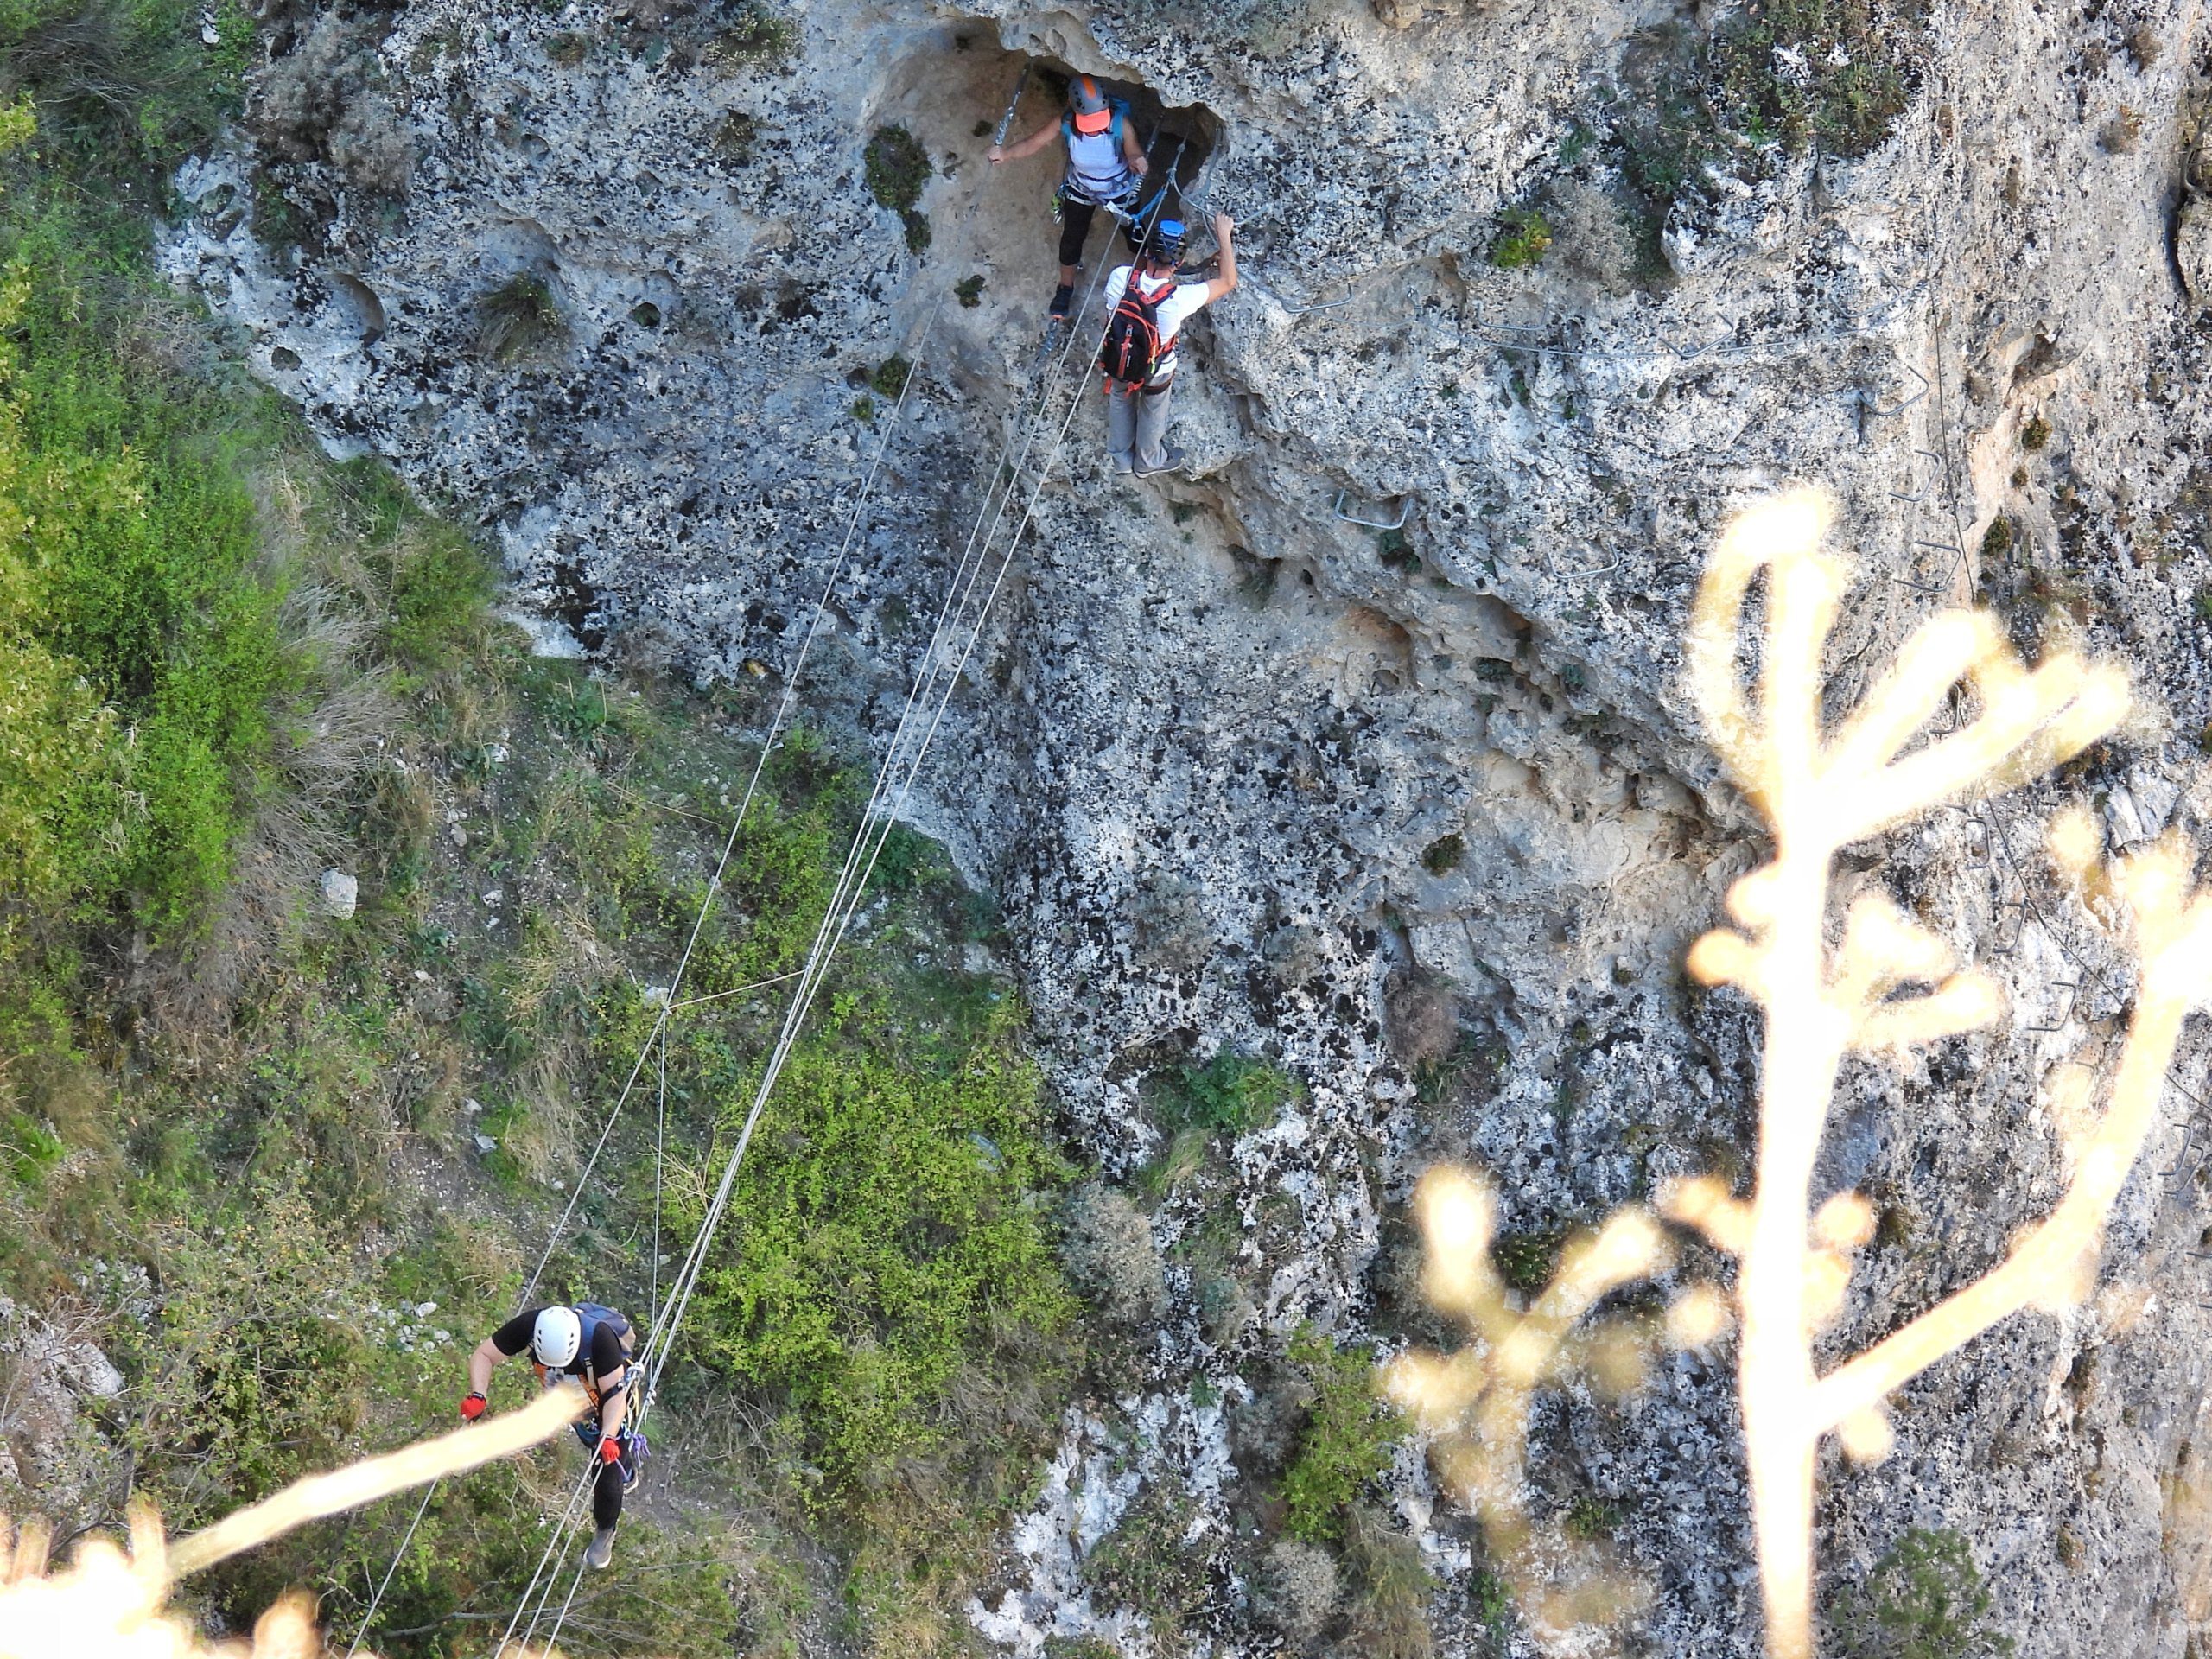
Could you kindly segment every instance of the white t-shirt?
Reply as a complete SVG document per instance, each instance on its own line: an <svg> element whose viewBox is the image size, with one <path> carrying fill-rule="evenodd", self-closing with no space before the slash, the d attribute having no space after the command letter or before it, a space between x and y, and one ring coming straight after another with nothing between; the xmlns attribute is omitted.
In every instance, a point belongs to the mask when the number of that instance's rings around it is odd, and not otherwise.
<svg viewBox="0 0 2212 1659"><path fill-rule="evenodd" d="M1176 283L1171 291L1155 305L1154 313L1163 346L1149 384L1157 384L1173 373L1178 366L1176 346L1181 325L1211 302L1210 284L1205 280ZM1104 294L1106 315L1109 319L1126 292L1133 268L1126 264L1113 270L1107 278Z"/></svg>

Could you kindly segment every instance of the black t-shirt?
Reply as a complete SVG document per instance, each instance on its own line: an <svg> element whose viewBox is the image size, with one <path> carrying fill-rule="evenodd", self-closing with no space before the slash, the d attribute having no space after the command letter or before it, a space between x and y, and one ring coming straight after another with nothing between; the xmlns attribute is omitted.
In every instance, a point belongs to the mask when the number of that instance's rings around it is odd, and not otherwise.
<svg viewBox="0 0 2212 1659"><path fill-rule="evenodd" d="M593 1331L589 1355L579 1357L586 1360L586 1374L595 1381L607 1378L623 1369L626 1362L620 1340L611 1323L602 1319ZM500 1353L512 1358L530 1350L537 1319L545 1309L534 1307L516 1316L493 1333L492 1341Z"/></svg>

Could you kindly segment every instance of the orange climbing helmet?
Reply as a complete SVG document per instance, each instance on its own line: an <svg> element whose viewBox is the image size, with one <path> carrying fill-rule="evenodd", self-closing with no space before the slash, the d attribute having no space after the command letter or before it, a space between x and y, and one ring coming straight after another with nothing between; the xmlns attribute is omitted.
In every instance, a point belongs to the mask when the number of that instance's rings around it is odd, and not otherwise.
<svg viewBox="0 0 2212 1659"><path fill-rule="evenodd" d="M1072 123L1077 133L1093 137L1106 131L1112 124L1112 109L1105 92L1093 75L1081 74L1070 84L1068 98Z"/></svg>

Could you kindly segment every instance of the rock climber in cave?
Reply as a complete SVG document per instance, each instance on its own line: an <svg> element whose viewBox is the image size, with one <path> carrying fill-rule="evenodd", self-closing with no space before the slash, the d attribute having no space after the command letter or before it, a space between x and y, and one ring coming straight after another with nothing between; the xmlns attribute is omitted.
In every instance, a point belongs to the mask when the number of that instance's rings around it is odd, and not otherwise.
<svg viewBox="0 0 2212 1659"><path fill-rule="evenodd" d="M1066 174L1055 196L1055 213L1060 222L1058 283L1050 309L1048 328L1065 325L1071 303L1075 277L1098 207L1107 207L1122 219L1123 233L1133 251L1137 245L1132 230L1147 211L1135 205L1150 164L1138 140L1127 101L1109 97L1095 77L1084 74L1070 83L1066 106L1058 124L1046 126L1010 146L994 143L987 153L991 163L1027 157L1047 147L1057 136L1065 139L1069 156Z"/></svg>
<svg viewBox="0 0 2212 1659"><path fill-rule="evenodd" d="M607 1306L588 1302L572 1306L552 1306L524 1311L505 1324L475 1348L468 1363L471 1391L460 1407L463 1418L474 1422L484 1414L492 1373L498 1362L530 1351L534 1369L544 1386L551 1389L573 1376L583 1385L593 1410L575 1425L575 1433L599 1465L594 1491L594 1535L584 1559L594 1568L607 1567L625 1496L636 1483L644 1437L626 1431L628 1369L634 1345L634 1329L624 1315Z"/></svg>
<svg viewBox="0 0 2212 1659"><path fill-rule="evenodd" d="M1105 295L1109 318L1099 357L1108 393L1109 463L1114 472L1143 477L1177 468L1185 461L1182 452L1165 443L1170 395L1179 363L1177 347L1180 328L1192 315L1236 289L1238 280L1231 219L1218 213L1211 219L1218 251L1218 271L1211 279L1180 280L1179 268L1184 253L1185 227L1179 220L1161 219L1146 238L1135 263L1116 269L1107 278Z"/></svg>

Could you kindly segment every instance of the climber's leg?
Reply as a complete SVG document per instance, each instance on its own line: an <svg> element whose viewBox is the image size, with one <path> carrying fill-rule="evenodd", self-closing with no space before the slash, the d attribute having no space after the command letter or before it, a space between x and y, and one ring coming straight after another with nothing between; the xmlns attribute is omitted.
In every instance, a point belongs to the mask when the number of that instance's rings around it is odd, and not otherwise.
<svg viewBox="0 0 2212 1659"><path fill-rule="evenodd" d="M1141 396L1130 387L1110 382L1107 388L1108 407L1109 465L1114 473L1125 474L1133 472L1136 464L1135 450L1139 420L1137 407Z"/></svg>
<svg viewBox="0 0 2212 1659"><path fill-rule="evenodd" d="M1135 470L1141 474L1168 469L1173 465L1172 454L1164 442L1173 380L1172 374L1166 379L1147 386L1131 401L1135 404L1134 456Z"/></svg>

